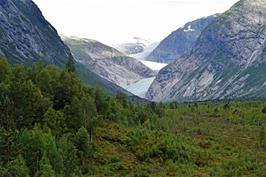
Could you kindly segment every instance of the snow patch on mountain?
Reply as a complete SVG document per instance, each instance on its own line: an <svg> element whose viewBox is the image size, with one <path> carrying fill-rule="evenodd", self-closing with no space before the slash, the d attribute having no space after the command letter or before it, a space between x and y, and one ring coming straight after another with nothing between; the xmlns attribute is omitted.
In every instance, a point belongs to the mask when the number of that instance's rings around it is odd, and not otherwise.
<svg viewBox="0 0 266 177"><path fill-rule="evenodd" d="M191 25L188 25L186 29L182 30L185 32L192 32L196 30L194 29L192 29Z"/></svg>

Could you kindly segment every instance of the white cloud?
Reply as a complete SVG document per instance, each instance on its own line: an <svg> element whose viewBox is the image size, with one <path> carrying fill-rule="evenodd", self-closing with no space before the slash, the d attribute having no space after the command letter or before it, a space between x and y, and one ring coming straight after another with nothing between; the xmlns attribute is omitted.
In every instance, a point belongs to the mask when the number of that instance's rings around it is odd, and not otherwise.
<svg viewBox="0 0 266 177"><path fill-rule="evenodd" d="M201 17L211 15L218 12L222 12L226 10L238 0L33 0L39 6L47 20L51 22L61 34L70 36L71 35L96 39L108 44L121 43L131 40L134 36L138 36L154 40L161 40L172 31L183 25L187 22Z"/></svg>

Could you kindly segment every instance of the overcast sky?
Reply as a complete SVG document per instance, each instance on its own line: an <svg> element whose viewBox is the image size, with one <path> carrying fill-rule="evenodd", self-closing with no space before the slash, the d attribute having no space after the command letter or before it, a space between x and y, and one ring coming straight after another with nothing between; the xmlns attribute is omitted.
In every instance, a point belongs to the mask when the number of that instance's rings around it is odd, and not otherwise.
<svg viewBox="0 0 266 177"><path fill-rule="evenodd" d="M61 34L69 36L74 36L95 39L107 44L117 44L131 41L134 36L155 41L161 40L177 28L182 26L187 22L201 17L223 12L231 7L231 6L239 0L34 0L41 10L46 18L58 31Z"/></svg>

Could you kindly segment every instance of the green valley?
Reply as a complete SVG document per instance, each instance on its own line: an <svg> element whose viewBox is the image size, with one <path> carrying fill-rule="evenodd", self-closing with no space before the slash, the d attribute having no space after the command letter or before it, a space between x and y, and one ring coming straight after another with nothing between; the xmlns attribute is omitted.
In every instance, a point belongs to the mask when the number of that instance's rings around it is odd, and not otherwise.
<svg viewBox="0 0 266 177"><path fill-rule="evenodd" d="M124 94L118 94L112 97L106 95L99 89L83 85L72 70L70 65L60 70L52 65L46 65L40 62L31 67L27 67L19 65L11 66L5 60L0 59L0 176L7 177L15 177L36 176L40 177L69 176L99 177L104 176L127 176L131 177L166 176L222 176L265 176L266 168L266 101L262 100L190 103L179 104L175 103L152 103L138 104L130 102Z"/></svg>

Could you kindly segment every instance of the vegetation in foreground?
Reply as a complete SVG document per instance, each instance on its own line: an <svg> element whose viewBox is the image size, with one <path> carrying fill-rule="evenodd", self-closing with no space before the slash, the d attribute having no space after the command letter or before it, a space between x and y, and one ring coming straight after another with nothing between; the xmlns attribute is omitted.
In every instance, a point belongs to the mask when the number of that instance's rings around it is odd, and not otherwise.
<svg viewBox="0 0 266 177"><path fill-rule="evenodd" d="M257 176L261 177L266 176L266 101L252 101L221 103L178 104L174 103L168 104L135 104L128 102L126 96L119 94L115 97L107 97L98 89L82 85L76 76L73 62L69 61L64 70L58 70L55 66L38 63L31 68L19 65L11 67L4 59L0 59L0 176L7 177L25 177L30 176L35 177L114 176L144 177L149 176L222 176L248 176L252 177Z"/></svg>

